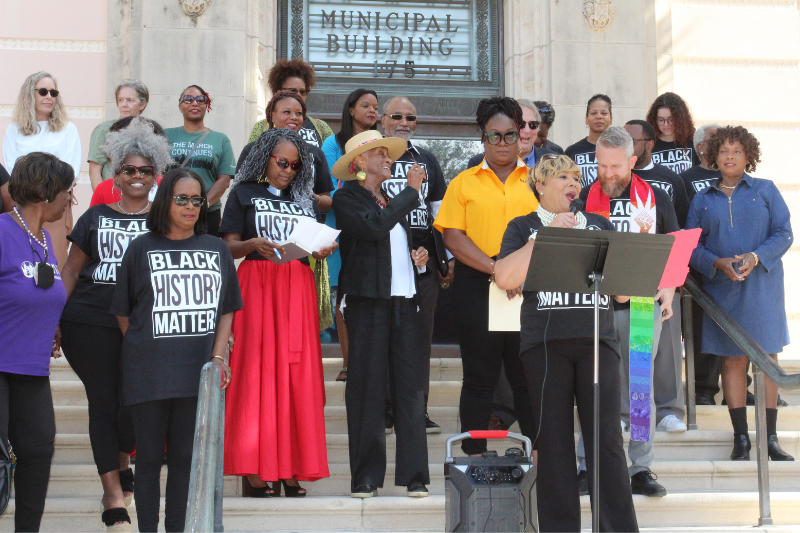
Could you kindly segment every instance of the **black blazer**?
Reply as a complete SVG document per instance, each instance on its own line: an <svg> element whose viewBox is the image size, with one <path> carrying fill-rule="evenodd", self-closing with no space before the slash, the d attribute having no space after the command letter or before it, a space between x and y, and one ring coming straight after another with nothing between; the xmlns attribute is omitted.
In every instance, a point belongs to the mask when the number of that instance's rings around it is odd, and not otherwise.
<svg viewBox="0 0 800 533"><path fill-rule="evenodd" d="M337 228L342 231L339 238L342 267L340 271L338 290L340 294L374 298L391 298L391 277L392 273L391 256L390 231L398 222L406 230L409 254L414 249L411 232L406 215L420 205L418 191L408 186L392 199L384 209L380 208L369 191L355 183L348 183L333 196L333 207L336 217ZM419 275L414 267L415 278ZM425 274L429 274L431 269L427 269Z"/></svg>
<svg viewBox="0 0 800 533"><path fill-rule="evenodd" d="M468 160L467 168L471 168L480 165L486 155L484 153L480 153L475 155ZM534 146L533 152L534 151L536 162L540 161L541 156L550 153L556 153L553 151L545 148L541 148Z"/></svg>

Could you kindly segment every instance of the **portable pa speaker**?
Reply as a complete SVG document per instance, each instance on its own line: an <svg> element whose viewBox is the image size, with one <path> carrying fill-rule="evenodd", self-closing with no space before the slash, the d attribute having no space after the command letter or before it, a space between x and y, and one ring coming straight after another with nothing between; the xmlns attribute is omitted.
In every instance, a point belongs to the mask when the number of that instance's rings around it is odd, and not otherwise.
<svg viewBox="0 0 800 533"><path fill-rule="evenodd" d="M470 431L447 439L447 455L444 467L446 498L446 532L473 532L477 531L498 532L538 532L536 496L535 490L536 468L532 461L531 453L532 447L530 439L524 436L506 431ZM493 452L487 452L480 457L452 457L453 444L468 438L487 439L512 439L522 443L523 449L509 448L502 457Z"/></svg>

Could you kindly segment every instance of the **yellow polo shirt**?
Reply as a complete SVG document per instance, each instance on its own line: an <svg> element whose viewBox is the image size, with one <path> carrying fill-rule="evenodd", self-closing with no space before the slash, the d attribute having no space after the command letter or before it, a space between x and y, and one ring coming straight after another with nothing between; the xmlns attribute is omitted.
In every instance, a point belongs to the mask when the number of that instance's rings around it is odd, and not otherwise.
<svg viewBox="0 0 800 533"><path fill-rule="evenodd" d="M461 229L484 253L491 257L495 256L499 253L503 236L509 222L519 216L525 216L537 209L539 204L534 195L527 185L527 175L528 167L518 158L517 167L503 184L488 166L484 158L483 164L466 170L452 180L447 190L434 223L435 228L443 232L445 228Z"/></svg>

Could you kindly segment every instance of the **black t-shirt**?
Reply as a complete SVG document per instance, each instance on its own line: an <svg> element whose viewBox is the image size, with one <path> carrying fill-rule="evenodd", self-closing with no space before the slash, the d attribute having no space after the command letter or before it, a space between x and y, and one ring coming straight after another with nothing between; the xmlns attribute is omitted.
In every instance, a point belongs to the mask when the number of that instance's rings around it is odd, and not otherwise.
<svg viewBox="0 0 800 533"><path fill-rule="evenodd" d="M325 157L322 151L311 144L307 143L314 162L314 183L313 192L317 195L333 191L333 183L330 174L330 170ZM243 149L238 160L236 168L237 175L241 166L250 152L255 142L246 144Z"/></svg>
<svg viewBox="0 0 800 533"><path fill-rule="evenodd" d="M122 349L123 403L129 405L162 399L197 396L201 369L210 360L219 317L242 308L242 300L234 262L227 245L221 239L205 234L182 240L171 240L162 235L149 232L134 240L129 246L122 262L111 308L113 314L130 318Z"/></svg>
<svg viewBox="0 0 800 533"><path fill-rule="evenodd" d="M565 154L572 158L581 170L581 186L585 187L595 182L598 176L596 154L596 145L591 143L585 138L570 146L565 150Z"/></svg>
<svg viewBox="0 0 800 533"><path fill-rule="evenodd" d="M88 209L78 220L68 238L86 254L90 259L80 273L78 281L65 307L61 318L79 323L118 328L116 317L109 311L118 277L119 269L126 251L132 241L138 237L148 232L146 225L147 214L137 215L125 215L114 210L106 204L99 204Z"/></svg>
<svg viewBox="0 0 800 533"><path fill-rule="evenodd" d="M549 150L555 153L560 154L565 154L565 152L563 148L549 140L547 140L542 147L544 149Z"/></svg>
<svg viewBox="0 0 800 533"><path fill-rule="evenodd" d="M306 117L298 133L306 142L309 146L321 149L323 141L314 125L308 117Z"/></svg>
<svg viewBox="0 0 800 533"><path fill-rule="evenodd" d="M10 176L4 166L0 163L0 187L6 184L10 180ZM3 203L2 196L0 196L0 213L4 212L3 211Z"/></svg>
<svg viewBox="0 0 800 533"><path fill-rule="evenodd" d="M315 202L312 210L305 210L292 200L288 190L283 191L284 195L280 196L273 194L265 183L249 182L238 184L230 193L226 204L220 229L220 234L231 233L242 234L242 241L260 237L264 237L275 243L287 240L301 217L308 217L320 222L320 215ZM266 259L257 252L252 252L245 258L259 260ZM303 262L307 263L308 259L304 258Z"/></svg>
<svg viewBox="0 0 800 533"><path fill-rule="evenodd" d="M684 147L675 142L669 142L656 139L652 153L652 159L653 163L662 165L667 167L674 172L679 174L695 165L700 165L700 160L693 146Z"/></svg>
<svg viewBox="0 0 800 533"><path fill-rule="evenodd" d="M441 202L446 191L446 186L442 170L435 156L428 150L412 147L393 163L391 170L392 177L382 184L382 188L389 198L392 198L401 192L407 185L407 172L413 165L418 164L425 170L427 179L423 183L419 194L421 205L410 212L407 217L411 230L414 247L424 246L432 255L434 248L432 231L433 219L432 202Z"/></svg>
<svg viewBox="0 0 800 533"><path fill-rule="evenodd" d="M653 168L648 170L642 169L635 169L635 173L650 184L653 188L659 188L667 192L674 206L678 223L682 229L685 225L689 207L689 200L684 183L680 176L665 166L654 164Z"/></svg>
<svg viewBox="0 0 800 533"><path fill-rule="evenodd" d="M523 290L523 300L521 312L520 351L524 352L547 340L559 340L585 338L594 338L594 303L592 294L567 293ZM535 234L543 225L535 212L528 215L515 218L508 225L504 234L498 259L505 257L525 246L531 236ZM600 339L616 348L616 333L613 312L613 306L609 305L611 296L601 295L600 302ZM586 230L614 230L613 225L602 216L587 213L587 226Z"/></svg>
<svg viewBox="0 0 800 533"><path fill-rule="evenodd" d="M701 191L708 187L721 177L721 171L706 169L699 165L697 165L679 174L683 180L690 203L696 193Z"/></svg>

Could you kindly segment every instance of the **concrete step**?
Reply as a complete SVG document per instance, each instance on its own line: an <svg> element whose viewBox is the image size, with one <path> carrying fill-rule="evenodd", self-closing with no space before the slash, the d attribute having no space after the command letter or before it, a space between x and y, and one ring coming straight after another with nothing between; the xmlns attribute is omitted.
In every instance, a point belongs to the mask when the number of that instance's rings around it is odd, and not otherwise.
<svg viewBox="0 0 800 533"><path fill-rule="evenodd" d="M442 531L445 526L445 496L434 495L423 499L383 496L363 500L346 497L311 496L301 499L273 498L268 499L228 498L224 499L224 525L226 531L283 531ZM701 494L674 492L662 498L633 497L639 525L654 532L695 531L699 532L744 531L798 531L797 527L752 528L758 521L758 492L714 492ZM99 518L102 509L97 498L70 497L66 498L47 498L41 531L98 532L105 531ZM772 517L778 526L800 524L800 492L772 492ZM13 531L15 501L12 497L6 512L0 519L0 531ZM585 495L581 499L582 523L586 529L591 523L589 498ZM132 505L129 511L136 527L135 509Z"/></svg>

